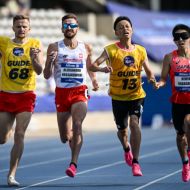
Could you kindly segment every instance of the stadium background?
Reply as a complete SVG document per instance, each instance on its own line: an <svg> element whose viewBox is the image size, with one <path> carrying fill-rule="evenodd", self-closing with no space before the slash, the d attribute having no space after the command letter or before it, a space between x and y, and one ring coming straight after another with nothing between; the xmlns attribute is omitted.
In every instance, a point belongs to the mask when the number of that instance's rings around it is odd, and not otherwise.
<svg viewBox="0 0 190 190"><path fill-rule="evenodd" d="M93 49L93 60L99 55L105 45L115 40L116 41L112 27L115 17L119 15L125 15L130 17L133 23L134 33L133 42L138 43L146 47L151 65L156 75L156 78L159 79L162 59L164 54L169 52L175 48L171 36L171 31L174 25L178 23L182 23L190 25L190 1L186 0L178 0L174 1L170 0L117 0L112 1L100 0L37 0L22 0L18 1L10 0L0 0L0 35L14 36L11 30L12 24L12 16L17 13L25 11L31 16L31 36L41 40L44 47L44 59L45 61L47 47L49 43L57 41L63 38L61 31L61 17L68 12L73 12L79 17L80 30L78 34L78 39L82 40L92 45ZM142 126L154 126L154 124L160 125L169 124L171 119L169 98L170 94L170 85L169 80L166 87L156 92L148 83L145 76L143 76L144 88L147 94L145 103L145 107L142 118ZM110 99L107 94L108 86L108 75L97 73L97 77L100 84L100 88L99 92L95 92L91 91L91 85L88 77L88 84L91 97L89 104L89 111L105 112L111 110L111 104ZM46 81L41 74L37 79L37 93L38 97L35 112L44 113L48 112L53 113L55 112L53 87L54 88L53 80Z"/></svg>

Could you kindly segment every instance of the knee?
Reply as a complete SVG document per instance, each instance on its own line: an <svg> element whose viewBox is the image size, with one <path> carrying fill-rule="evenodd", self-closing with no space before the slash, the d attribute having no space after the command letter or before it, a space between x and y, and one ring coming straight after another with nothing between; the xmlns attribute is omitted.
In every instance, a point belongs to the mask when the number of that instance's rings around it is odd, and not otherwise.
<svg viewBox="0 0 190 190"><path fill-rule="evenodd" d="M185 117L184 122L185 124L190 131L190 114L189 114Z"/></svg>
<svg viewBox="0 0 190 190"><path fill-rule="evenodd" d="M80 121L73 121L73 129L77 129L79 132L82 128L82 122Z"/></svg>
<svg viewBox="0 0 190 190"><path fill-rule="evenodd" d="M15 142L20 142L24 141L24 137L25 133L21 131L15 131L14 138Z"/></svg>
<svg viewBox="0 0 190 190"><path fill-rule="evenodd" d="M133 130L139 130L140 126L139 128L139 118L136 116L134 116L130 118L130 129Z"/></svg>
<svg viewBox="0 0 190 190"><path fill-rule="evenodd" d="M78 128L73 129L73 136L76 137L83 135L82 134L82 129L80 127L76 127Z"/></svg>
<svg viewBox="0 0 190 190"><path fill-rule="evenodd" d="M80 121L75 121L77 122L73 122L73 135L78 135L82 134L82 122Z"/></svg>
<svg viewBox="0 0 190 190"><path fill-rule="evenodd" d="M120 130L119 129L117 133L118 135L120 137L128 136L128 132L127 127L126 129Z"/></svg>

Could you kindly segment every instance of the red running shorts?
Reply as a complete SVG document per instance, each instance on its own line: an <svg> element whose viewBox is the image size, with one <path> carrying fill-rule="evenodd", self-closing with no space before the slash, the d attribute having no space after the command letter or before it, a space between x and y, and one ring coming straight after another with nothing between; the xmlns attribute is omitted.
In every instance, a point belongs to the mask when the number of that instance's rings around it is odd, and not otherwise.
<svg viewBox="0 0 190 190"><path fill-rule="evenodd" d="M18 114L16 113L27 112L33 112L35 107L36 95L32 91L21 93L16 93L2 92L1 90L0 95L0 112L8 112Z"/></svg>
<svg viewBox="0 0 190 190"><path fill-rule="evenodd" d="M89 98L88 93L88 89L86 85L83 85L81 86L69 88L62 88L56 87L55 94L55 101L57 112L69 112L72 105L73 104L79 102L87 102L87 101Z"/></svg>

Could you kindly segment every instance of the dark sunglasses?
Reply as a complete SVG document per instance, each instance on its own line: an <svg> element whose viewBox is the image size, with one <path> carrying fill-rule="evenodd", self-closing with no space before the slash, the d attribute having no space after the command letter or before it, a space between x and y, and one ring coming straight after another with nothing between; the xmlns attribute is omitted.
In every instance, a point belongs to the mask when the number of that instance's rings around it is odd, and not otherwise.
<svg viewBox="0 0 190 190"><path fill-rule="evenodd" d="M64 23L63 25L63 29L68 29L70 27L72 29L77 28L79 26L77 24L73 23Z"/></svg>
<svg viewBox="0 0 190 190"><path fill-rule="evenodd" d="M174 33L174 37L173 35L174 39L174 41L185 40L187 40L190 36L190 34L187 32L183 32L181 33Z"/></svg>

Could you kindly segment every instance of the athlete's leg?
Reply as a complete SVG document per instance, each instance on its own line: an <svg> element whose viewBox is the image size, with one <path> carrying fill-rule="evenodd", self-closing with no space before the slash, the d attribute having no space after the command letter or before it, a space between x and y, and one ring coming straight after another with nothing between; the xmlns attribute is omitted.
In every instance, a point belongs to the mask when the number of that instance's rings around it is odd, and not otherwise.
<svg viewBox="0 0 190 190"><path fill-rule="evenodd" d="M189 151L190 149L190 114L188 114L185 116L184 123L184 130L186 134L187 140L187 146Z"/></svg>
<svg viewBox="0 0 190 190"><path fill-rule="evenodd" d="M185 134L181 134L177 133L177 135L176 139L178 151L182 160L183 165L182 166L182 179L185 183L186 182L190 180L190 173L189 168L190 170L189 163L189 162L187 150L187 139Z"/></svg>
<svg viewBox="0 0 190 190"><path fill-rule="evenodd" d="M141 130L139 124L139 118L135 115L131 115L130 118L130 123L129 121L130 125L129 123L131 133L130 136L130 142L133 155L133 158L137 160L138 160L139 156L140 149L141 139Z"/></svg>
<svg viewBox="0 0 190 190"><path fill-rule="evenodd" d="M188 130L188 117L186 117L186 105L176 104L173 103L172 106L172 116L173 122L176 132L176 142L179 154L181 158L182 162L182 179L185 183L186 182L190 180L190 175L187 150L187 138L186 134Z"/></svg>
<svg viewBox="0 0 190 190"><path fill-rule="evenodd" d="M82 125L83 121L86 116L87 110L87 103L85 102L78 102L74 104L73 104L71 108L71 112L73 125L73 134L72 145L73 145L71 161L72 162L76 164L77 164L78 160L78 158L81 148L83 141L82 129Z"/></svg>
<svg viewBox="0 0 190 190"><path fill-rule="evenodd" d="M15 176L16 170L18 166L20 160L24 149L24 140L25 132L28 126L31 119L32 113L30 112L21 112L23 113L18 113L16 116L16 124L14 138L14 143L13 147L11 151L10 165L10 169L8 175L9 176Z"/></svg>
<svg viewBox="0 0 190 190"><path fill-rule="evenodd" d="M112 108L115 121L118 131L117 130L117 135L122 145L124 150L125 150L129 147L128 140L128 110L128 105L127 103L122 101L112 100Z"/></svg>
<svg viewBox="0 0 190 190"><path fill-rule="evenodd" d="M128 140L128 128L123 128L125 129L118 130L117 135L119 139L121 144L122 144L124 150L125 150L129 147Z"/></svg>
<svg viewBox="0 0 190 190"><path fill-rule="evenodd" d="M0 144L2 144L6 143L10 136L12 131L12 127L15 119L15 116L13 114L6 112L0 112Z"/></svg>
<svg viewBox="0 0 190 190"><path fill-rule="evenodd" d="M182 160L185 160L183 159L187 158L187 142L186 135L185 134L181 134L177 133L176 138L176 142L179 153Z"/></svg>
<svg viewBox="0 0 190 190"><path fill-rule="evenodd" d="M71 114L68 112L57 112L57 119L59 131L61 141L63 142L61 143L66 143L67 141L71 142L73 136L72 127L72 121Z"/></svg>
<svg viewBox="0 0 190 190"><path fill-rule="evenodd" d="M186 117L185 110L186 110L184 106L185 105L176 104L172 104L172 116L174 127L176 131L176 142L178 150L179 153L183 163L184 160L187 160L187 138L186 133L188 129L188 117Z"/></svg>

